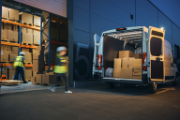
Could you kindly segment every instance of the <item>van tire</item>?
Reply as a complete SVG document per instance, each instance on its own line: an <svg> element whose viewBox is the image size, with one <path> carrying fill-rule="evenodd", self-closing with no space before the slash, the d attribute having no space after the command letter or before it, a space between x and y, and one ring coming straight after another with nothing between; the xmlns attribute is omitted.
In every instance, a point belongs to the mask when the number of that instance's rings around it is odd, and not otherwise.
<svg viewBox="0 0 180 120"><path fill-rule="evenodd" d="M115 86L115 83L108 83L109 86L112 90Z"/></svg>
<svg viewBox="0 0 180 120"><path fill-rule="evenodd" d="M157 83L153 82L154 83L151 83L149 87L150 87L150 91L151 93L155 93L157 90Z"/></svg>
<svg viewBox="0 0 180 120"><path fill-rule="evenodd" d="M172 81L173 86L177 86L178 75L176 73L173 83Z"/></svg>

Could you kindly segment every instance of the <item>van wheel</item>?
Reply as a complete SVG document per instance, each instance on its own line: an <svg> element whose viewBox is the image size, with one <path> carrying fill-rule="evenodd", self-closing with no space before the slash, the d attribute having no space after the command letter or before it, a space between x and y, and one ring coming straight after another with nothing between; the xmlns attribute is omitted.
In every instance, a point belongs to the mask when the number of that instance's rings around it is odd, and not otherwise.
<svg viewBox="0 0 180 120"><path fill-rule="evenodd" d="M176 75L173 82L172 81L173 86L177 86L178 75Z"/></svg>
<svg viewBox="0 0 180 120"><path fill-rule="evenodd" d="M116 86L115 85L114 83L108 83L110 88L112 89Z"/></svg>
<svg viewBox="0 0 180 120"><path fill-rule="evenodd" d="M155 93L157 90L157 83L154 82L150 84L150 91L151 93Z"/></svg>

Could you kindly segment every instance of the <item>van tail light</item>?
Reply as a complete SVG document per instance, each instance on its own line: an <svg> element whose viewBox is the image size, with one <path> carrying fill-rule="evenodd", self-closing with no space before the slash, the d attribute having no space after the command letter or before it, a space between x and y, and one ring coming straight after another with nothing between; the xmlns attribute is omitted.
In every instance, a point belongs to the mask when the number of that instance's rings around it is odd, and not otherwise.
<svg viewBox="0 0 180 120"><path fill-rule="evenodd" d="M143 70L146 71L147 71L147 53L143 53Z"/></svg>
<svg viewBox="0 0 180 120"><path fill-rule="evenodd" d="M101 67L102 61L102 55L98 54L98 69L101 70L103 68Z"/></svg>
<svg viewBox="0 0 180 120"><path fill-rule="evenodd" d="M125 30L127 29L125 28L117 28L116 31Z"/></svg>

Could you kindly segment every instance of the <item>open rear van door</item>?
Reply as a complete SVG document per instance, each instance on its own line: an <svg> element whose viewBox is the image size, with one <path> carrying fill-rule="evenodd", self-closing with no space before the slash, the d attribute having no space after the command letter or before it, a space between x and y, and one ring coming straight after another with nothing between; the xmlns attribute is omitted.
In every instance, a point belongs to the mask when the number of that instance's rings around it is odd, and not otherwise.
<svg viewBox="0 0 180 120"><path fill-rule="evenodd" d="M92 76L93 78L96 73L99 77L102 77L102 63L103 65L102 61L103 63L102 58L102 52L103 48L102 50L103 42L103 37L101 37L96 34L94 36L94 50L93 65Z"/></svg>
<svg viewBox="0 0 180 120"><path fill-rule="evenodd" d="M165 30L159 29L160 28L151 27L150 25L148 33L149 36L147 52L147 57L148 67L147 69L148 73L148 77L149 77L151 82L163 82L164 80L164 72L165 74L164 67L164 51L163 53L164 42Z"/></svg>

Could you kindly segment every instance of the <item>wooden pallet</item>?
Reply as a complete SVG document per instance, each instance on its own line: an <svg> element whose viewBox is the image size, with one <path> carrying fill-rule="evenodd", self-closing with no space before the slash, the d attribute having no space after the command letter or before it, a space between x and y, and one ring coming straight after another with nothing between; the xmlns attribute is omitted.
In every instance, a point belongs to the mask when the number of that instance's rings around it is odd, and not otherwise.
<svg viewBox="0 0 180 120"><path fill-rule="evenodd" d="M2 40L0 41L7 42L14 43L18 43L18 42L7 40Z"/></svg>
<svg viewBox="0 0 180 120"><path fill-rule="evenodd" d="M0 80L0 84L3 85L11 86L14 85L19 85L17 84L21 83L21 81L15 80L2 80L1 82Z"/></svg>
<svg viewBox="0 0 180 120"><path fill-rule="evenodd" d="M23 45L32 45L32 43L24 43L22 42Z"/></svg>
<svg viewBox="0 0 180 120"><path fill-rule="evenodd" d="M33 43L33 45L38 46L40 46L40 44Z"/></svg>
<svg viewBox="0 0 180 120"><path fill-rule="evenodd" d="M32 62L25 62L25 64L32 64Z"/></svg>
<svg viewBox="0 0 180 120"><path fill-rule="evenodd" d="M28 26L33 26L33 24L28 24L24 22L21 24L30 25Z"/></svg>
<svg viewBox="0 0 180 120"><path fill-rule="evenodd" d="M34 24L35 27L39 27L41 26L37 25Z"/></svg>

